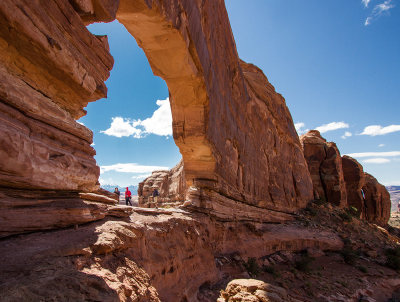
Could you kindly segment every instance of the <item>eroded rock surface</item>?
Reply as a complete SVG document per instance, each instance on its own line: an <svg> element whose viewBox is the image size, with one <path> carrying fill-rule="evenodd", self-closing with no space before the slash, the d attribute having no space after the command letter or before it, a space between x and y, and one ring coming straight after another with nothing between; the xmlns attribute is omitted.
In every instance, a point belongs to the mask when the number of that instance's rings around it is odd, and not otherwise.
<svg viewBox="0 0 400 302"><path fill-rule="evenodd" d="M168 171L153 171L151 176L145 179L143 182L139 183L138 192L139 202L139 206L144 207L154 207L155 205L152 196L153 191L156 187L160 195L157 201L159 205L163 205L170 204L175 206L183 203L185 199L186 189L186 183L184 175L183 162L182 159L174 168Z"/></svg>
<svg viewBox="0 0 400 302"><path fill-rule="evenodd" d="M186 186L187 190L191 187L199 188L198 194L186 194L187 199L194 205L209 206L208 202L202 203L198 201L214 199L219 196L221 204L227 198L238 202L236 206L253 206L274 211L290 213L305 205L312 197L312 186L292 119L282 96L277 93L262 72L256 67L239 60L223 1L191 2L176 0L167 2L122 0L116 17L136 39L146 54L155 74L160 76L166 81L170 91L174 138L183 157ZM212 215L213 209L209 208Z"/></svg>
<svg viewBox="0 0 400 302"><path fill-rule="evenodd" d="M336 206L343 207L341 208L347 207L347 199L346 188L343 173L341 156L336 144L331 142L327 142L320 134L318 130L312 130L301 136L300 140L313 184L314 196L315 199L322 199Z"/></svg>
<svg viewBox="0 0 400 302"><path fill-rule="evenodd" d="M290 298L284 288L265 283L265 282L253 279L237 279L231 281L227 286L226 290L221 292L221 294L217 301L218 302L248 301L249 302L267 302L271 301L275 302L294 301L294 300Z"/></svg>
<svg viewBox="0 0 400 302"><path fill-rule="evenodd" d="M317 200L321 199L341 208L353 207L361 218L373 223L381 225L386 225L390 217L390 196L385 187L379 183L374 177L364 172L361 164L356 160L348 156L340 157L340 153L335 143L326 141L317 130L311 130L306 134L301 136L300 139L304 152L304 154L313 183L314 197Z"/></svg>
<svg viewBox="0 0 400 302"><path fill-rule="evenodd" d="M19 236L2 240L0 251L3 260L0 271L0 302L21 298L22 292L26 300L41 297L56 297L60 300L147 301L204 301L198 297L199 289L204 283L215 284L227 273L220 266L218 258L236 258L236 272L243 272L242 262L251 257L258 258L284 250L294 252L312 248L328 251L337 251L343 247L342 240L332 232L308 229L297 225L276 225L257 223L244 223L232 221L217 222L206 215L189 213L181 210L160 210L133 208L134 213L124 218L115 218L111 217L75 228Z"/></svg>
<svg viewBox="0 0 400 302"><path fill-rule="evenodd" d="M391 208L391 204L390 195L386 188L377 181L371 174L365 173L365 182L363 188L365 195L365 202L364 200L365 208L365 216L368 221L374 222L381 225L386 225L390 217Z"/></svg>
<svg viewBox="0 0 400 302"><path fill-rule="evenodd" d="M370 222L376 223L380 225L386 225L390 217L391 202L390 201L390 195L385 187L378 182L374 177L369 174L364 172L361 164L356 160L348 156L343 156L342 158L344 175L347 189L349 206L352 206L358 210L360 217ZM362 192L364 192L364 199Z"/></svg>

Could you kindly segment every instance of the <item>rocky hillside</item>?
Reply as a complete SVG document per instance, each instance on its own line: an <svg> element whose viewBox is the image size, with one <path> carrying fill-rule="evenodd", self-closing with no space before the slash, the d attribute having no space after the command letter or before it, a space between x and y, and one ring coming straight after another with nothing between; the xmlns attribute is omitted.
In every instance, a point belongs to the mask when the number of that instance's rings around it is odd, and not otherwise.
<svg viewBox="0 0 400 302"><path fill-rule="evenodd" d="M75 227L16 236L3 239L0 249L3 261L0 272L0 301L33 301L48 297L61 301L204 301L216 301L222 290L220 301L241 301L237 295L273 296L278 295L281 301L357 301L364 299L368 301L386 301L393 296L400 285L399 269L400 253L398 246L399 238L384 229L353 217L351 213L334 207L325 202L313 203L293 217L293 221L282 224L275 224L244 221L216 221L205 214L189 212L184 208L155 210L120 206L116 207L104 207L105 217L98 221ZM260 280L257 286L243 285L247 289L233 290L231 280L253 278ZM232 295L237 300L229 300Z"/></svg>

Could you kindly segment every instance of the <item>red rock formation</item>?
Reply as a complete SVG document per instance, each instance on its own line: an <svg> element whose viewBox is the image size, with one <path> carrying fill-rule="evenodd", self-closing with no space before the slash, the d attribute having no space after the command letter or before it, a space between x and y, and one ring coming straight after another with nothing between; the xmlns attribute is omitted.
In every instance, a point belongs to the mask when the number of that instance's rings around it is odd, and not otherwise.
<svg viewBox="0 0 400 302"><path fill-rule="evenodd" d="M365 177L362 165L355 159L345 155L342 159L343 170L347 193L348 201L349 206L356 208L361 218L365 218L363 210L364 206L363 196L362 195L361 190L365 182Z"/></svg>
<svg viewBox="0 0 400 302"><path fill-rule="evenodd" d="M214 284L221 278L224 273L216 262L217 257L232 258L233 253L240 259L251 257L259 258L282 250L291 251L299 251L310 248L317 248L322 250L339 251L343 246L342 240L335 234L329 231L313 230L297 225L282 225L251 223L244 224L236 221L216 221L206 215L195 213L188 214L180 210L137 209L131 216L123 219L107 219L75 228L17 236L3 240L0 246L0 254L3 262L0 271L0 290L3 296L10 300L19 298L32 301L41 298L54 297L61 301L160 301L180 301L205 301L197 298L200 286L207 283Z"/></svg>
<svg viewBox="0 0 400 302"><path fill-rule="evenodd" d="M328 142L320 135L319 131L312 130L300 137L300 141L303 148L304 154L312 180L315 199L324 199L328 202L340 207L353 207L357 209L360 217L370 222L385 225L388 221L390 217L390 196L385 187L378 183L376 179L363 171L362 165L352 158L347 156L340 157L340 153L336 145L332 142ZM361 189L363 189L365 196L364 200Z"/></svg>
<svg viewBox="0 0 400 302"><path fill-rule="evenodd" d="M46 2L15 0L5 0L0 3L0 113L1 120L0 129L0 185L8 187L59 190L78 190L89 191L94 189L99 175L99 170L93 157L96 153L91 146L93 133L85 127L76 123L75 119L85 114L84 107L90 102L106 96L107 89L104 82L108 77L113 64L113 60L104 44L107 40L97 38L88 31L77 14L69 3L61 0Z"/></svg>
<svg viewBox="0 0 400 302"><path fill-rule="evenodd" d="M344 177L345 179L349 206L352 206L357 209L361 218L373 223L381 225L386 225L390 217L390 209L391 207L390 196L385 187L379 183L374 177L369 174L364 172L360 163L356 160L348 156L343 156L342 158ZM365 200L362 194L362 190L364 192Z"/></svg>
<svg viewBox="0 0 400 302"><path fill-rule="evenodd" d="M183 161L180 161L174 168L169 171L153 171L151 176L145 179L143 182L139 183L138 191L139 201L139 206L144 207L154 207L155 205L152 198L153 189L157 188L159 195L157 202L161 206L166 203L178 205L183 203L184 201L186 189L186 184L184 176Z"/></svg>
<svg viewBox="0 0 400 302"><path fill-rule="evenodd" d="M211 205L219 197L222 204L229 198L231 203L237 202L236 207L248 205L270 210L269 215L274 211L290 213L303 206L312 198L311 183L295 129L289 112L281 95L277 94L260 69L239 60L223 1L193 2L173 0L167 2L122 0L116 17L136 39L146 54L155 74L160 76L166 81L169 88L173 120L174 139L183 157L186 183L187 188L193 187L199 189L196 194L186 194L187 199L194 206L200 205L212 214L219 215ZM268 210L261 215L267 219Z"/></svg>
<svg viewBox="0 0 400 302"><path fill-rule="evenodd" d="M363 190L365 195L364 207L366 220L376 223L380 225L386 225L390 217L391 207L390 195L386 188L382 185L371 175L365 172L365 182L363 186Z"/></svg>
<svg viewBox="0 0 400 302"><path fill-rule="evenodd" d="M326 141L317 130L311 130L306 134L301 136L300 140L313 184L314 196L315 199L323 199L328 202L340 207L347 207L347 201L346 190L342 167L342 162L340 153L335 143Z"/></svg>
<svg viewBox="0 0 400 302"><path fill-rule="evenodd" d="M311 183L290 114L281 95L277 94L260 69L239 60L223 0L202 3L177 0L166 1L122 0L118 8L118 0L55 0L50 2L17 0L5 0L0 3L0 186L15 189L56 191L54 198L68 192L91 192L97 190L99 170L94 159L95 151L91 146L93 133L74 121L85 114L84 107L90 102L106 96L105 81L113 64L105 37L96 37L86 29L85 24L97 21L112 21L118 9L117 17L135 37L144 50L155 73L165 79L169 87L173 119L174 138L183 156L185 187L191 190L185 193L189 206L216 216L225 217L233 212L235 217L279 221L293 218L289 214L304 206L311 197Z"/></svg>
<svg viewBox="0 0 400 302"><path fill-rule="evenodd" d="M235 279L230 282L227 286L226 290L222 291L217 301L218 302L241 301L252 301L256 302L267 301L285 301L290 302L299 301L288 296L287 292L284 288L272 285L259 280L251 279Z"/></svg>

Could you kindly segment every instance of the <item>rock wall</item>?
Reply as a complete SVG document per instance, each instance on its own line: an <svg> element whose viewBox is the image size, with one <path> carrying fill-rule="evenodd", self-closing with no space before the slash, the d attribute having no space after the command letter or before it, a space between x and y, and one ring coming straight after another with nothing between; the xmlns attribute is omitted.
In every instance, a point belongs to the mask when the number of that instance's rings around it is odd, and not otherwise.
<svg viewBox="0 0 400 302"><path fill-rule="evenodd" d="M199 288L205 284L216 284L221 278L233 273L228 264L224 266L221 261L230 261L234 263L238 272L244 272L240 264L250 257L260 258L282 250L291 251L299 251L310 248L333 251L340 251L344 245L338 235L329 231L313 230L297 225L283 225L252 223L245 224L235 221L216 221L207 215L176 210L137 209L128 217L119 219L110 217L106 219L81 226L76 229L71 228L49 232L41 232L8 238L0 247L3 262L0 271L0 301L28 300L33 301L51 297L60 301L206 301L198 297Z"/></svg>
<svg viewBox="0 0 400 302"><path fill-rule="evenodd" d="M312 187L297 135L289 112L282 96L277 93L262 72L254 66L239 60L223 0L209 1L191 1L173 0L167 1L121 0L117 14L117 18L135 38L146 54L154 73L164 79L169 87L173 121L174 139L182 154L187 188L197 189L186 193L186 199L195 208L206 209L215 214L218 212L213 206L216 197L222 205L226 204L226 198L237 207L253 206L271 211L290 213L303 206L312 198ZM265 210L262 216L266 218L269 214Z"/></svg>
<svg viewBox="0 0 400 302"><path fill-rule="evenodd" d="M391 207L390 195L386 188L377 181L371 174L365 173L365 182L363 186L363 190L365 194L365 199L364 204L365 214L366 220L382 225L386 225L390 217Z"/></svg>
<svg viewBox="0 0 400 302"><path fill-rule="evenodd" d="M341 156L336 144L331 142L327 142L320 134L318 130L311 130L306 134L301 136L300 140L313 184L314 196L315 199L321 199L340 207L347 207L347 199L346 188L343 173Z"/></svg>
<svg viewBox="0 0 400 302"><path fill-rule="evenodd" d="M153 171L151 176L145 179L143 182L139 183L138 191L139 203L139 207L154 207L155 205L153 201L152 194L154 189L157 188L159 196L157 201L159 205L166 204L172 204L176 205L183 204L185 196L186 188L186 184L184 176L183 161L181 160L175 167L168 171Z"/></svg>
<svg viewBox="0 0 400 302"><path fill-rule="evenodd" d="M360 217L370 222L382 225L386 225L390 217L390 196L385 187L377 182L374 177L363 171L362 165L352 158L348 156L340 157L340 153L335 143L327 142L320 134L318 130L311 130L300 138L305 157L312 180L315 199L322 199L339 207L345 208L350 207L356 208ZM362 189L365 195L365 200L362 194Z"/></svg>
<svg viewBox="0 0 400 302"><path fill-rule="evenodd" d="M94 160L95 150L91 147L92 131L74 121L86 113L83 108L90 102L107 96L107 89L104 82L108 77L113 64L113 59L109 53L107 38L102 36L95 36L88 31L80 16L68 0L41 1L5 0L0 2L0 186L0 237L23 232L64 227L104 218L105 212L103 202L107 199L95 194L91 199L97 199L101 203L89 203L78 193L96 191L98 187L99 168Z"/></svg>
<svg viewBox="0 0 400 302"><path fill-rule="evenodd" d="M85 114L84 107L90 102L106 96L107 89L104 83L113 65L113 60L108 51L107 39L103 37L96 37L89 32L69 2L64 0L41 1L5 0L0 3L0 154L0 185L6 187L36 189L88 191L95 189L99 174L99 170L94 159L95 151L90 145L92 141L92 132L74 120Z"/></svg>
<svg viewBox="0 0 400 302"><path fill-rule="evenodd" d="M355 207L358 211L361 218L365 218L363 209L364 207L364 203L362 194L361 190L365 182L365 176L362 165L355 159L345 155L342 157L342 161L345 183L346 181L346 186L348 201L349 206Z"/></svg>

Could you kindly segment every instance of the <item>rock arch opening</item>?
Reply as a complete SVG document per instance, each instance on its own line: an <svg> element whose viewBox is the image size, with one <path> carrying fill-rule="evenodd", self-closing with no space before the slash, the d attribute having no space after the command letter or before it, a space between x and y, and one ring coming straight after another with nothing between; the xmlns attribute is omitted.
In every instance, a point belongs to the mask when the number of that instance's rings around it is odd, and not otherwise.
<svg viewBox="0 0 400 302"><path fill-rule="evenodd" d="M139 182L150 175L155 170L167 170L176 165L182 159L179 151L172 138L172 119L170 106L168 98L169 93L166 83L159 77L154 76L147 59L142 50L137 45L135 40L118 21L108 23L98 23L89 25L88 29L94 34L107 35L111 54L114 58L115 63L109 79L106 82L108 89L107 99L90 103L86 109L88 113L79 121L93 130L97 164L100 166L100 176L99 181L102 188L113 191L117 185L121 192L121 203L125 204L123 197L125 187L129 186L134 198L137 191Z"/></svg>

